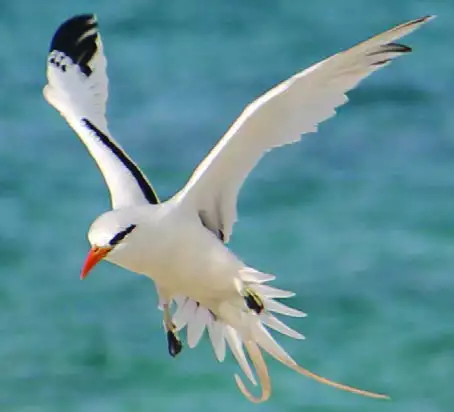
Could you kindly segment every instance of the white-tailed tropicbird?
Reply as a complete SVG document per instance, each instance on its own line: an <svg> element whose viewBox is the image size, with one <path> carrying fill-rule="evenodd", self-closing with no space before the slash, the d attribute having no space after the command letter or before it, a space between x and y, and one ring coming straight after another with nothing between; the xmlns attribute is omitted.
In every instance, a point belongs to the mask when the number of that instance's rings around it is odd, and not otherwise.
<svg viewBox="0 0 454 412"><path fill-rule="evenodd" d="M262 390L260 398L251 395L238 375L234 377L240 389L249 400L259 402L269 398L271 391L270 380L261 349L295 371L335 387L368 396L382 398L387 397L333 382L312 373L298 365L271 336L267 327L296 339L304 339L302 335L287 326L271 313L300 317L306 314L282 304L274 299L292 297L293 293L274 288L265 284L276 277L248 267L225 246L229 240L236 217L237 196L244 180L263 155L272 148L299 141L302 134L316 132L318 124L335 115L335 109L348 101L346 94L362 80L400 55L410 52L411 48L394 42L418 28L433 16L427 16L399 25L349 49L338 53L296 74L249 104L223 137L196 169L185 187L169 200L161 203L145 176L109 133L105 116L108 87L105 55L95 15L87 14L73 17L62 24L53 37L47 62L47 84L43 90L46 100L59 111L87 147L101 171L110 191L113 208L96 219L90 228L88 238L92 246L82 270L82 279L102 259L151 278L156 284L167 333L170 353L174 356L182 349L176 331L186 327L188 347L196 347L206 327L217 359L223 362L227 343L245 374L255 386L256 380L244 352L245 347L258 375ZM175 301L178 309L172 314L169 307Z"/></svg>

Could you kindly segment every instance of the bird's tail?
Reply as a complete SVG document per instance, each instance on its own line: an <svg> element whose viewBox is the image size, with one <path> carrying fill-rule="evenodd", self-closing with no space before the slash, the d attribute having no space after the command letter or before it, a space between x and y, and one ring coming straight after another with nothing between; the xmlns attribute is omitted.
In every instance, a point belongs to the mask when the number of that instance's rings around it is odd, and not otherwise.
<svg viewBox="0 0 454 412"><path fill-rule="evenodd" d="M187 326L188 347L196 346L206 326L217 358L221 363L225 358L226 341L241 368L253 385L258 385L253 370L255 369L261 388L261 395L257 397L253 396L239 376L235 375L236 383L243 394L251 401L257 403L266 401L271 393L271 385L267 367L262 355L263 350L282 363L297 372L322 383L347 391L370 397L385 399L389 396L366 391L332 381L316 374L298 365L282 347L277 343L267 329L272 329L295 339L304 339L303 335L289 327L276 317L273 313L294 317L306 317L305 313L283 304L275 299L294 297L294 293L275 288L264 283L274 279L274 276L265 274L250 268L245 268L240 273L243 289L244 300L236 302L225 302L220 306L218 316L202 306L187 298L176 298L178 307L173 319L178 329ZM253 365L252 369L247 359L246 352ZM252 303L248 304L248 298L252 298Z"/></svg>

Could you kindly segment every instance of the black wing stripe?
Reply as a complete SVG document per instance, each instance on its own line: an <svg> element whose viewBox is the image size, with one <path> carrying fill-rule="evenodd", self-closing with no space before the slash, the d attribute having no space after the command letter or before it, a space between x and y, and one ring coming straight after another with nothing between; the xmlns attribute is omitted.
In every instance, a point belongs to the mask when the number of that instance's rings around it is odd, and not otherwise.
<svg viewBox="0 0 454 412"><path fill-rule="evenodd" d="M82 118L82 122L89 130L93 132L96 136L118 159L129 171L136 181L141 190L142 193L149 203L154 204L159 204L159 198L147 180L139 169L129 157L106 135L102 132L86 118Z"/></svg>

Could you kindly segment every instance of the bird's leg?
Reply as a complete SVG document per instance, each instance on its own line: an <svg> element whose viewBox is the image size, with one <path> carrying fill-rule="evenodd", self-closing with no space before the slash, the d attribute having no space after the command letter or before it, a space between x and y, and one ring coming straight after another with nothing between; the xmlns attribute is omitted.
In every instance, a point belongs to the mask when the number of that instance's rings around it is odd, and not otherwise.
<svg viewBox="0 0 454 412"><path fill-rule="evenodd" d="M258 314L262 313L264 309L264 305L263 301L259 295L249 287L245 287L242 294L246 304L248 308L252 310Z"/></svg>
<svg viewBox="0 0 454 412"><path fill-rule="evenodd" d="M168 349L169 353L173 358L181 352L183 346L181 341L178 337L175 326L173 322L170 314L169 303L164 303L163 305L164 319L164 323L167 333Z"/></svg>

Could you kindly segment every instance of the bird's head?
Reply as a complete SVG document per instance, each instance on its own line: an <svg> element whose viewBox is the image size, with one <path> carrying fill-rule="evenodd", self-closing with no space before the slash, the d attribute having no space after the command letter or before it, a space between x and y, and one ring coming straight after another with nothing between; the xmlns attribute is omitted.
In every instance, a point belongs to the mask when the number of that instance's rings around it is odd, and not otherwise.
<svg viewBox="0 0 454 412"><path fill-rule="evenodd" d="M124 247L127 242L129 235L136 229L137 225L128 220L124 220L119 215L114 212L108 212L97 219L92 225L88 233L88 238L91 245L91 248L87 256L81 272L81 279L85 278L96 264L108 256L111 257Z"/></svg>

